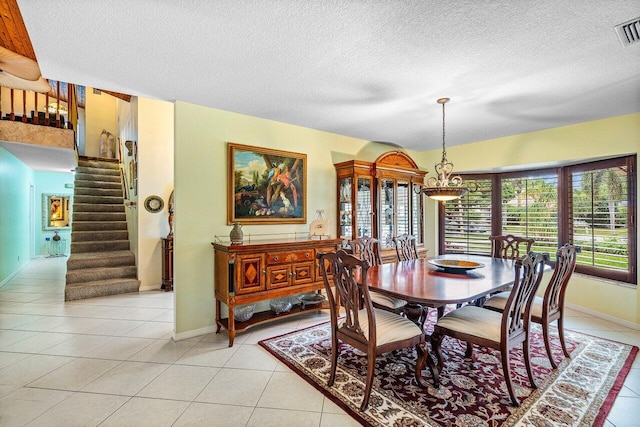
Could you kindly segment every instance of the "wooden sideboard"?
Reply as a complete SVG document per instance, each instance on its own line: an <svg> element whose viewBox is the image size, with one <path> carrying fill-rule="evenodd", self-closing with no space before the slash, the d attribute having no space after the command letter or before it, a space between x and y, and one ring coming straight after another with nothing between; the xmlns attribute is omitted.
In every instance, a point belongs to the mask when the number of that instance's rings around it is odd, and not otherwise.
<svg viewBox="0 0 640 427"><path fill-rule="evenodd" d="M304 307L300 305L294 305L290 312L277 314L269 310L255 313L248 321L239 322L234 319L234 311L237 306L324 289L321 273L316 257L316 253L336 250L341 244L341 239L307 240L279 239L281 240L261 240L248 243L233 245L229 243L212 243L214 250L214 290L216 305L216 315L217 333L223 327L228 330L230 348L232 346L236 333L244 330L253 325L300 313L309 309L318 309L319 306ZM228 318L221 318L221 306L223 302L228 308Z"/></svg>

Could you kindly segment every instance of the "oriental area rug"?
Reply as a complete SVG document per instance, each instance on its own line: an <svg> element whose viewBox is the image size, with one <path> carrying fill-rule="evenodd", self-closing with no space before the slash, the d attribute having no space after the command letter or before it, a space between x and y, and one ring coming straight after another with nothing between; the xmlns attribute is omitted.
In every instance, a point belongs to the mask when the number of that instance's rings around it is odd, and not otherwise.
<svg viewBox="0 0 640 427"><path fill-rule="evenodd" d="M375 378L369 406L365 412L358 411L363 395L366 372L366 355L342 342L334 387L328 388L326 384L330 373L331 334L329 322L261 341L262 346L344 410L361 424L367 426L584 426L603 425L637 353L637 347L565 330L565 338L572 358L563 360L557 370L552 370L545 351L540 326L532 325L531 359L538 390L530 388L520 348L512 350L510 359L514 387L521 402L520 407L512 407L504 381L499 352L475 346L473 360L463 358L466 345L448 336L443 340L444 368L440 378L440 387L435 389L428 369L423 370L423 382L429 384L427 388L418 387L414 377L416 353L413 348L381 355L377 358ZM557 362L563 359L557 336L552 328L552 343Z"/></svg>

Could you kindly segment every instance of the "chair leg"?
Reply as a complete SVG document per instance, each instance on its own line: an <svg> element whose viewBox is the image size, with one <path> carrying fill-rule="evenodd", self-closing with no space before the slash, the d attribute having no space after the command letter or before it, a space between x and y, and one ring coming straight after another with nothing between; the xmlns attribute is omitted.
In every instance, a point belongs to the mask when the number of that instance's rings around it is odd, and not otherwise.
<svg viewBox="0 0 640 427"><path fill-rule="evenodd" d="M375 369L375 362L376 358L375 354L370 351L367 358L368 359L367 374L364 394L362 403L359 411L365 411L368 406L371 391L374 377Z"/></svg>
<svg viewBox="0 0 640 427"><path fill-rule="evenodd" d="M542 325L543 339L548 357L550 361L550 363L553 369L557 369L557 365L554 359L552 352L550 343L549 330L549 324L547 323Z"/></svg>
<svg viewBox="0 0 640 427"><path fill-rule="evenodd" d="M527 333L527 337L523 343L523 351L524 361L529 380L531 385L533 389L537 389L537 385L534 378L531 365L530 356L530 352L529 337Z"/></svg>
<svg viewBox="0 0 640 427"><path fill-rule="evenodd" d="M435 364L432 362L430 367L433 378L434 386L435 388L439 388L439 377L443 367L443 357L441 349L441 344L444 336L435 333L431 335L431 344L432 350L435 354L437 360Z"/></svg>
<svg viewBox="0 0 640 427"><path fill-rule="evenodd" d="M332 335L331 354L331 371L330 376L328 382L328 387L332 387L334 383L336 374L338 355L339 349L339 345L337 337L335 331L334 331Z"/></svg>
<svg viewBox="0 0 640 427"><path fill-rule="evenodd" d="M473 356L473 344L469 342L467 342L466 345L465 358L471 359Z"/></svg>
<svg viewBox="0 0 640 427"><path fill-rule="evenodd" d="M563 319L563 313L561 313L561 314L557 321L557 327L559 335L559 339L565 356L569 359L571 357L569 352L568 351L566 346L564 334Z"/></svg>
<svg viewBox="0 0 640 427"><path fill-rule="evenodd" d="M422 371L427 363L427 357L430 357L428 350L425 343L422 345L418 343L415 347L417 353L417 357L415 373L415 378L418 385L422 387L426 387L422 380ZM432 375L433 377L433 370L432 366L429 366Z"/></svg>
<svg viewBox="0 0 640 427"><path fill-rule="evenodd" d="M508 349L502 352L502 360L503 372L508 391L509 395L514 406L518 406L520 405L519 401L514 392L513 386L512 384L510 372L509 353Z"/></svg>

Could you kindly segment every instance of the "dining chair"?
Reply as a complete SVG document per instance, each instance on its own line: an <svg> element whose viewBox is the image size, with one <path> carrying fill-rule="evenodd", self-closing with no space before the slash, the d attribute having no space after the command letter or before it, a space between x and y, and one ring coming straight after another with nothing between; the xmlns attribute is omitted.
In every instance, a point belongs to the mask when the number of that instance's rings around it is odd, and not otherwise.
<svg viewBox="0 0 640 427"><path fill-rule="evenodd" d="M369 267L382 264L379 248L379 241L374 238L365 236L348 241L354 254L360 258L365 260L369 263ZM377 292L371 292L370 296L374 307L384 309L398 314L402 313L407 301Z"/></svg>
<svg viewBox="0 0 640 427"><path fill-rule="evenodd" d="M340 342L348 344L366 354L367 358L367 369L364 396L359 410L364 411L368 407L375 371L375 360L378 355L407 347L415 347L417 354L415 375L417 383L421 385L421 371L425 366L428 354L424 334L420 327L406 318L394 313L373 307L366 279L369 264L366 260L360 259L341 249L336 252L319 253L317 254L326 291L329 298L331 325L331 371L327 386L332 387L335 380ZM344 317L340 317L340 308L337 299L344 310Z"/></svg>
<svg viewBox="0 0 640 427"><path fill-rule="evenodd" d="M470 305L464 306L446 314L436 322L431 339L432 348L438 361L432 368L435 388L439 388L439 377L443 367L442 341L446 335L467 342L465 357L472 358L474 344L494 349L500 351L503 371L508 392L512 402L515 406L519 406L519 401L513 389L510 366L509 351L518 344L522 344L525 366L531 386L537 388L533 375L530 362L529 345L529 336L531 305L537 289L542 279L544 268L544 255L531 252L515 262L515 280L506 303L505 310L501 313Z"/></svg>
<svg viewBox="0 0 640 427"><path fill-rule="evenodd" d="M547 354L553 369L558 367L552 355L549 336L549 324L557 320L557 326L560 343L565 356L569 359L570 355L565 344L563 323L564 319L564 304L566 289L576 265L577 254L581 248L570 244L565 244L557 250L555 268L543 296L534 298L531 310L531 321L541 324L543 333L543 338ZM503 311L509 297L508 292L501 292L491 297L485 302L484 307L496 311Z"/></svg>
<svg viewBox="0 0 640 427"><path fill-rule="evenodd" d="M392 240L395 246L398 261L404 261L408 260L417 259L418 255L416 247L416 238L412 235L406 234L394 237Z"/></svg>
<svg viewBox="0 0 640 427"><path fill-rule="evenodd" d="M525 254L530 252L532 246L535 241L536 240L517 236L510 234L505 235L500 235L490 236L489 238L491 242L491 256L495 258L510 259L515 260L519 258L522 251ZM525 245L526 247L521 251L520 245Z"/></svg>

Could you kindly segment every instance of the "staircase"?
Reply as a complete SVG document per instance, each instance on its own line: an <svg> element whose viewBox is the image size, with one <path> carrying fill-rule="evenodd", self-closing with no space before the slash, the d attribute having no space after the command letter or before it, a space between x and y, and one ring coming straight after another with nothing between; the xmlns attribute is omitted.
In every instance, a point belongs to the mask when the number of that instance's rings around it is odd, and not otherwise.
<svg viewBox="0 0 640 427"><path fill-rule="evenodd" d="M65 297L66 301L132 292L138 292L140 284L137 275L134 255L130 249L119 164L116 160L80 157L75 177L70 258L67 262Z"/></svg>

